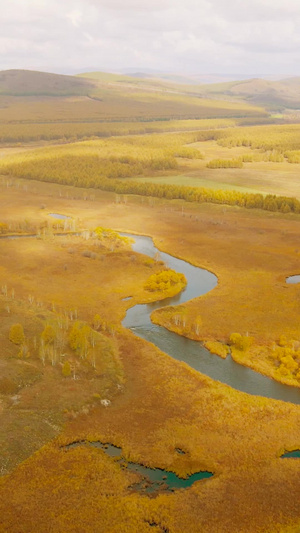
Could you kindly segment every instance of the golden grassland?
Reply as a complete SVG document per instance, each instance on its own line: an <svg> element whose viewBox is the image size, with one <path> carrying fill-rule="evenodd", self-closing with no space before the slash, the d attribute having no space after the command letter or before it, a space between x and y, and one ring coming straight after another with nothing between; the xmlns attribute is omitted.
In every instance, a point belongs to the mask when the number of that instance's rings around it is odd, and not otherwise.
<svg viewBox="0 0 300 533"><path fill-rule="evenodd" d="M166 357L153 347L127 334L122 336L122 355L127 379L124 390L107 409L98 407L68 423L65 430L58 439L35 454L1 482L1 490L6 496L1 499L1 521L4 528L14 531L16 522L22 523L23 531L31 531L34 524L42 530L50 526L57 531L150 531L150 523L156 523L157 531L184 532L263 531L267 532L292 531L288 525L299 526L299 462L279 459L280 450L299 438L299 409L290 405L252 397L235 392L196 373ZM184 474L206 468L216 473L214 478L196 484L190 489L152 499L129 492L133 477L102 452L81 447L66 451L59 447L84 438L122 445L126 458L153 466L159 466ZM176 451L177 446L187 453L181 457Z"/></svg>
<svg viewBox="0 0 300 533"><path fill-rule="evenodd" d="M291 274L296 274L299 270L299 255L298 242L299 220L274 214L267 216L255 213L247 213L232 209L216 209L209 214L193 214L191 219L188 210L180 220L182 238L175 244L175 236L164 234L164 242L168 242L171 248L176 245L178 256L188 258L193 264L201 264L218 275L219 283L217 288L200 298L184 305L185 315L185 324L176 325L173 320L174 310L164 309L155 313L154 320L189 337L205 340L217 340L229 345L230 335L235 332L254 337L255 341L247 353L235 354L243 364L247 364L279 380L299 386L299 376L296 380L299 363L299 357L297 343L299 339L298 306L298 285L286 285L285 278ZM277 360L273 353L277 350L281 335L287 335L286 346L291 348L295 345L293 355L298 362L297 369L283 377L278 371L280 366L280 356ZM202 322L199 333L195 333L195 321L200 314ZM281 353L281 357L288 354Z"/></svg>
<svg viewBox="0 0 300 533"><path fill-rule="evenodd" d="M141 176L138 180L148 183L182 186L195 187L226 191L230 190L254 194L275 194L281 196L286 196L300 198L299 171L299 165L286 162L280 163L260 162L243 164L243 168L233 168L211 169L206 168L206 164L209 160L206 156L206 146L202 142L200 148L204 158L196 164L192 161L186 161L185 169L179 169L175 172L150 176ZM233 154L229 152L226 155L230 158Z"/></svg>
<svg viewBox="0 0 300 533"><path fill-rule="evenodd" d="M88 122L93 121L127 120L188 119L224 119L252 117L265 118L269 116L263 108L248 105L243 102L234 103L179 95L138 91L125 90L124 86L116 89L110 85L105 85L94 94L90 96L52 97L43 96L37 97L0 96L0 121L9 123L26 121L39 123L67 121L71 122L82 121Z"/></svg>
<svg viewBox="0 0 300 533"><path fill-rule="evenodd" d="M255 340L248 351L234 354L242 363L294 385L298 382L293 376L278 374L284 347L297 353L299 340L299 287L285 284L286 276L299 273L299 215L249 210L221 205L186 203L180 201L119 195L101 191L13 178L9 176L1 182L1 222L7 224L11 231L30 231L44 228L40 239L0 240L1 254L0 286L15 290L13 302L1 293L1 334L4 348L0 359L3 375L16 384L16 390L1 395L3 454L2 473L9 473L0 480L0 530L13 532L38 530L115 532L166 531L172 533L199 532L296 533L300 526L299 461L278 458L282 451L300 447L299 406L246 395L211 380L167 356L154 347L119 327L127 306L154 298L144 287L146 280L159 266L127 250L111 251L103 249L96 241L73 236L53 237L48 213L61 213L74 217L76 229L100 226L151 235L160 249L213 271L218 277L218 286L208 294L184 305L187 330L179 328L179 333L194 337L193 323L201 316L198 338L211 342L211 348L218 353L233 333L248 334ZM46 322L65 311L70 315L76 310L77 318L92 325L96 313L107 323L117 325L113 332L101 333L115 342L122 367L121 379L115 380L116 371L95 378L92 368L78 380L62 376L60 365L43 364L38 357L18 358L18 348L8 341L9 327L16 322L23 323L27 338L40 335ZM214 472L214 478L195 484L189 489L150 498L131 492L129 488L136 478L98 450L82 447L66 451L60 447L78 440L99 440L121 446L127 459L174 471L183 476L205 468ZM160 322L170 327L168 310L158 313ZM108 396L112 403L108 408L101 406L99 399ZM178 455L177 448L186 451L185 455Z"/></svg>
<svg viewBox="0 0 300 533"><path fill-rule="evenodd" d="M1 453L4 463L2 467L4 471L29 455L60 430L68 413L76 413L89 408L98 399L109 397L116 392L118 383L122 383L122 367L114 341L102 336L102 355L101 362L93 367L81 356L77 358L68 345L67 340L75 320L80 319L92 324L93 320L88 312L94 311L95 316L103 306L102 300L96 301L96 307L86 310L89 300L88 293L81 297L83 306L78 313L75 277L89 275L99 279L101 268L104 272L103 283L105 283L105 268L111 268L111 257L106 258L104 253L101 262L86 255L87 245L83 248L81 243L71 237L65 241L57 237L53 243L53 237L38 241L34 239L24 240L18 245L19 241L1 241L2 252L1 277L1 328L2 350L0 388L3 408L1 430ZM60 321L64 327L58 329L60 344L56 347L41 345L40 340L44 329L47 324L54 326ZM20 347L9 342L9 333L11 326L18 322L24 326L26 351L21 354ZM67 357L81 379L71 382L62 377L62 366ZM101 316L111 331L113 325L109 311L105 313L101 312ZM61 273L68 271L69 284L65 282ZM44 267L46 256L49 268ZM94 287L94 306L97 291ZM84 290L84 279L79 281ZM62 284L56 283L60 276ZM38 272L45 272L40 278ZM10 269L14 263L16 270ZM96 273L96 260L99 265Z"/></svg>
<svg viewBox="0 0 300 533"><path fill-rule="evenodd" d="M0 283L1 331L3 357L1 367L0 387L2 413L2 455L4 459L3 472L32 453L59 431L67 415L89 409L99 399L113 396L124 379L115 334L129 304L122 299L132 295L131 303L158 299L182 289L182 284L174 285L167 290L150 293L144 287L150 276L163 271L168 272L162 263L139 255L119 246L118 240L92 238L89 231L82 236L67 235L59 237L54 236L55 231L64 231L60 221L53 221L34 201L31 194L26 195L29 202L27 209L22 200L25 191L5 189L1 197L1 214L5 217L7 226L13 233L39 232L39 239L0 240L1 254ZM78 357L71 351L67 340L71 333L74 322L78 321L104 333L96 333L100 346L101 356L92 349L85 358L84 346L78 345ZM8 340L11 326L17 323L23 324L25 334L24 348L13 344ZM47 324L59 332L57 347L40 345L43 330ZM63 364L67 357L79 377L79 381L67 382L62 375ZM22 217L31 216L31 223ZM11 431L14 426L13 441L11 441ZM75 224L80 230L80 220Z"/></svg>
<svg viewBox="0 0 300 533"><path fill-rule="evenodd" d="M159 235L164 244L163 249L215 272L221 282L215 290L199 299L186 304L188 318L185 332L189 337L193 332L193 323L196 316L200 315L202 320L200 340L219 340L227 344L232 333L255 336L256 344L269 345L264 357L251 355L264 373L271 372L281 379L289 379L278 375L278 362L272 357L273 343L278 344L281 335L286 335L287 343L299 340L298 326L297 285L287 285L285 279L288 275L297 274L299 257L298 242L298 215L260 212L207 204L194 204L178 205L176 201L168 202L166 209L162 199L155 208L151 199L147 199L142 203L137 197L133 214L128 203L114 203L114 214L119 223L117 225L110 216L104 225L127 230L130 224L122 219L128 213L135 222L135 231L156 236L157 230L156 217L160 220ZM26 227L24 219L29 218L32 201L36 202L32 221L45 220L50 209L49 198L41 210L37 188L44 187L58 197L51 200L54 210L73 216L79 209L74 207L74 199L79 204L86 204L81 198L89 198L81 189L69 188L64 192L69 199L63 198L63 186L44 185L30 182L27 193L22 187L7 189L3 187L3 222L7 221L13 227L18 221ZM93 221L97 203L102 194L98 190L88 212ZM14 217L11 205L16 205L16 198L21 199L25 208ZM150 214L159 211L159 215L144 223L144 210ZM88 219L79 217L82 224L93 227ZM30 208L22 199L31 195ZM69 205L68 209L59 206L66 201ZM117 202L122 201L122 197L113 196ZM130 195L123 199L130 203ZM178 228L170 233L169 227ZM267 309L273 310L271 316ZM91 302L86 303L87 310ZM168 312L162 310L161 315ZM35 191L36 196L29 191Z"/></svg>
<svg viewBox="0 0 300 533"><path fill-rule="evenodd" d="M296 446L299 441L299 407L260 398L250 397L213 381L164 355L152 345L134 337L131 333L121 331L116 333L125 379L122 390L110 395L113 404L106 409L97 405L97 399L92 397L91 379L86 383L83 377L78 381L62 378L55 367L47 366L41 381L29 382L19 393L19 404L6 412L18 411L24 425L18 420L20 434L16 433L16 418L4 426L9 436L15 435L14 452L20 462L20 440L28 456L58 432L59 437L32 456L1 481L1 526L3 531L17 531L21 522L23 531L54 529L58 531L127 531L214 532L295 532L299 524L299 466L297 461L278 459L281 452ZM55 287L68 258L65 242L74 248L67 270L70 279L63 277L65 299L75 291L74 278L85 290L77 292L78 315L86 320L99 310L98 299L90 296L96 291L105 292L106 285L115 286L118 274L123 280L118 302L102 300L101 311L117 313L123 296L138 291L149 272L149 266L143 266L143 259L138 256L130 275L131 262L114 264L119 255L107 256L104 261L110 260L104 273L98 258L94 260L77 253L90 246L90 240L83 243L78 239L64 237L45 241L1 242L1 247L9 246L4 264L6 275L2 278L16 286L15 299L25 299L29 290L37 299L42 293L45 304L53 301L52 289L32 282L30 275L43 275L39 266L47 258ZM181 227L184 221L193 226L190 217L182 217L175 204L153 207L114 203L113 195L103 194L93 202L55 197L55 185L51 190L53 197L42 193L49 185L41 184L39 194L33 194L29 191L14 189L2 191L3 212L20 219L23 202L36 220L45 218L45 210L41 210L36 201L47 203L47 211L77 212L84 225L113 222L122 229L155 231L157 242L170 250L172 242L166 243L165 229L171 220L182 238L188 225ZM115 443L123 448L126 459L175 471L182 476L200 469L211 469L215 475L213 479L195 484L192 488L152 499L130 492L130 485L136 481L136 476L127 472L101 451L81 447L66 451L60 447L71 442L84 439ZM218 212L215 207L211 213L206 205L202 213L208 229ZM30 364L36 371L41 369L34 357L24 361L13 358L8 363ZM13 264L8 259L15 249L25 262L24 274L20 276L20 263L15 254ZM43 440L39 436L45 425L45 420L56 427L44 435ZM82 300L82 293L91 297L89 304L95 306L91 313ZM55 291L55 308L61 307L62 295ZM8 196L15 207L15 214L6 205ZM61 408L67 409L63 432ZM29 335L32 320L25 322L25 330ZM35 422L35 412L42 418L43 425ZM177 447L187 452L182 456L175 451Z"/></svg>

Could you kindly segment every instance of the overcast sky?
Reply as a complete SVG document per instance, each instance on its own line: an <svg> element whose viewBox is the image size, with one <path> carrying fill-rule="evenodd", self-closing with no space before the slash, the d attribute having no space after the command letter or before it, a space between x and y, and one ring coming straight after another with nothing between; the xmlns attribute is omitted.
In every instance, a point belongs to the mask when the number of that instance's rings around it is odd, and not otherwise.
<svg viewBox="0 0 300 533"><path fill-rule="evenodd" d="M300 0L50 0L0 0L1 13L0 20L0 70L18 68L70 73L91 70L119 70L131 67L138 69L145 67L169 72L205 74L210 73L237 73L260 75L267 74L300 75Z"/></svg>

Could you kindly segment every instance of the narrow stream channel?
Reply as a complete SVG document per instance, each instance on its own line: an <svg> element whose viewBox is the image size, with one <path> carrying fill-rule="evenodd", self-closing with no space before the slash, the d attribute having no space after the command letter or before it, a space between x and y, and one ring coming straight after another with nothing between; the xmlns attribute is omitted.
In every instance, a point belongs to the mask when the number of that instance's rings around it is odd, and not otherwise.
<svg viewBox="0 0 300 533"><path fill-rule="evenodd" d="M300 404L300 389L288 386L275 381L235 362L229 355L225 360L216 355L212 354L198 342L180 336L162 327L155 325L151 322L150 315L155 309L170 305L177 305L202 295L213 289L217 284L217 277L208 271L197 267L158 250L154 245L152 239L148 237L121 233L136 240L132 247L134 251L153 257L158 252L167 266L185 275L188 283L184 291L174 297L150 304L137 305L129 309L122 323L124 327L128 328L137 336L153 343L161 350L179 361L183 361L196 370L212 378L228 385L240 391L273 399Z"/></svg>
<svg viewBox="0 0 300 533"><path fill-rule="evenodd" d="M109 457L115 458L116 462L120 464L121 468L139 474L141 480L128 487L135 492L150 494L155 495L162 492L172 492L179 489L184 489L193 485L196 481L200 481L212 477L214 473L207 471L202 471L192 474L186 478L180 478L173 472L157 468L152 468L144 466L138 463L129 462L125 460L122 454L122 449L111 444L104 444L98 441L94 442L84 441L78 441L62 447L67 450L82 446L92 447L103 450ZM185 453L180 450L175 450L179 453Z"/></svg>

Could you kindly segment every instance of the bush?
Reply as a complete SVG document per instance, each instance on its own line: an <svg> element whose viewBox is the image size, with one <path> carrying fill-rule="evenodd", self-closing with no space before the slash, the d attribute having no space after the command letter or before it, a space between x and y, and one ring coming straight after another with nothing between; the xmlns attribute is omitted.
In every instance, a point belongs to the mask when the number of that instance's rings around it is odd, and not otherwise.
<svg viewBox="0 0 300 533"><path fill-rule="evenodd" d="M9 334L9 340L15 344L18 345L24 344L25 338L23 327L21 324L18 323L11 326Z"/></svg>
<svg viewBox="0 0 300 533"><path fill-rule="evenodd" d="M230 344L240 351L246 351L249 349L253 342L253 338L248 336L243 336L239 333L232 333L230 336Z"/></svg>
<svg viewBox="0 0 300 533"><path fill-rule="evenodd" d="M62 369L62 375L65 377L69 377L71 374L71 366L69 362L67 361L63 364Z"/></svg>

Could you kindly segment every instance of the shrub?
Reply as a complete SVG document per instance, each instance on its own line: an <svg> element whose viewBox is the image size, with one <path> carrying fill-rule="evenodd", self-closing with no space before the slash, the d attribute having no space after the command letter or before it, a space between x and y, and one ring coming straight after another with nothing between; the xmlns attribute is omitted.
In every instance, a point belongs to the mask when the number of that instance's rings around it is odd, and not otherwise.
<svg viewBox="0 0 300 533"><path fill-rule="evenodd" d="M18 323L11 326L9 334L9 340L15 344L18 345L24 344L25 338L23 327L21 324Z"/></svg>
<svg viewBox="0 0 300 533"><path fill-rule="evenodd" d="M69 377L71 374L71 366L69 362L67 361L63 364L62 369L62 375L65 377Z"/></svg>

